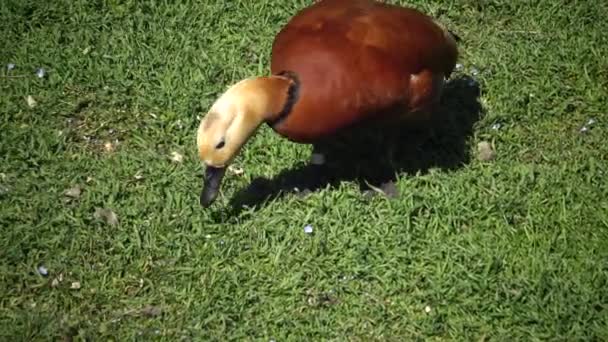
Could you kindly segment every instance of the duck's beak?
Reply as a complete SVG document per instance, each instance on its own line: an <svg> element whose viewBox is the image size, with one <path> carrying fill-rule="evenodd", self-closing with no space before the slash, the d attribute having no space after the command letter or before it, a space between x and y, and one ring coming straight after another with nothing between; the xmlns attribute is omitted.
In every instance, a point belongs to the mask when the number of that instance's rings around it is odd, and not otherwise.
<svg viewBox="0 0 608 342"><path fill-rule="evenodd" d="M200 197L200 202L201 206L205 207L209 207L214 201L217 197L225 173L226 167L215 167L207 165L205 177L203 186Z"/></svg>

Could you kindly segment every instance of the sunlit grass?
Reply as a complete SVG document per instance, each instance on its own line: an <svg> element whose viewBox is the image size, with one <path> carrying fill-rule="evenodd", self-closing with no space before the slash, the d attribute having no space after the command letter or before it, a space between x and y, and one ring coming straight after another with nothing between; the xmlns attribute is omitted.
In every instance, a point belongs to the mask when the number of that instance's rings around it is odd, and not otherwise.
<svg viewBox="0 0 608 342"><path fill-rule="evenodd" d="M400 194L394 199L363 196L353 181L322 188L305 197L288 194L248 208L230 209L233 197L258 177L271 178L306 161L311 147L287 142L264 126L235 162L245 174L228 176L217 204L205 211L198 204L202 170L196 158L195 133L199 118L222 90L243 77L267 73L272 38L289 17L310 1L187 1L176 4L154 1L4 1L0 2L0 272L0 337L7 340L56 340L64 336L117 340L346 340L608 340L608 215L607 158L608 49L606 4L580 1L410 1L413 5L433 15L459 34L464 74L477 68L484 114L466 148L474 157L477 141L488 140L496 146L497 158L491 162L470 161L453 170L435 168L420 174L399 174L397 185ZM112 226L93 216L97 207L114 210L119 223ZM78 198L68 198L63 192L78 185L83 190ZM578 131L592 117L596 122L586 134ZM173 151L185 156L182 164L170 160ZM33 72L42 66L48 75L40 80ZM49 269L48 278L37 274L39 264ZM28 94L38 102L33 109L26 104ZM314 226L313 234L303 233L306 224ZM10 62L17 66L10 73L3 67Z"/></svg>

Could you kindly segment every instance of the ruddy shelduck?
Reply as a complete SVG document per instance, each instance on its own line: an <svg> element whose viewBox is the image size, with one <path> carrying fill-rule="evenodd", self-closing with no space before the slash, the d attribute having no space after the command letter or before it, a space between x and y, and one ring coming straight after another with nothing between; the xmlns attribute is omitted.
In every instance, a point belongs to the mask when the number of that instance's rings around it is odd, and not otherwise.
<svg viewBox="0 0 608 342"><path fill-rule="evenodd" d="M446 80L454 69L458 55L455 36L430 17L417 10L370 0L321 0L297 13L277 34L272 47L271 62L271 75L245 79L228 88L216 101L201 121L197 133L198 155L207 168L200 200L202 206L209 206L216 198L227 167L262 123L266 123L277 133L294 142L312 144L328 139L349 128L372 121L415 119L432 111L438 103ZM324 163L324 156L313 149L312 163Z"/></svg>

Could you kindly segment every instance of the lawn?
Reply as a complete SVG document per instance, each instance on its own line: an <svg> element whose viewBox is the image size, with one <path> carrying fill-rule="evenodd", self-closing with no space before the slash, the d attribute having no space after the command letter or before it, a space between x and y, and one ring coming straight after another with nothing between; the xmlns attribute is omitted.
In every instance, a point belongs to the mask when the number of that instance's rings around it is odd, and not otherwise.
<svg viewBox="0 0 608 342"><path fill-rule="evenodd" d="M195 134L200 117L224 89L241 78L268 73L270 48L276 31L300 8L313 1L260 0L206 1L34 0L2 0L0 10L0 340L258 340L262 341L379 340L540 340L608 340L608 74L608 2L568 0L413 0L408 3L438 18L462 38L459 76L475 77L481 91L479 116L460 146L442 142L442 134L416 151L426 162L396 171L396 197L362 194L359 181L347 179L322 186L308 194L276 192L277 182L305 164L312 147L288 142L264 126L235 162L236 171L227 175L219 200L208 210L198 204L203 170L196 157ZM489 162L477 159L477 143L489 141L497 153ZM463 112L461 92L452 92L445 101ZM247 197L261 182L264 196ZM45 68L44 78L36 77L36 68Z"/></svg>

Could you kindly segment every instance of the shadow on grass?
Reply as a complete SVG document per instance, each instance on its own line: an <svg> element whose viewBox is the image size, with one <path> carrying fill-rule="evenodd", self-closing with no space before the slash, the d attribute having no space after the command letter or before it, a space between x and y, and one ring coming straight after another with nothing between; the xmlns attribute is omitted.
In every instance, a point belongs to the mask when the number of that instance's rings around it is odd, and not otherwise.
<svg viewBox="0 0 608 342"><path fill-rule="evenodd" d="M468 142L473 130L473 126L482 117L482 108L479 102L480 89L477 82L468 76L461 76L450 81L445 90L438 113L439 120L434 120L426 125L413 128L408 125L402 126L365 128L362 134L353 134L325 147L327 164L321 169L308 164L302 164L294 168L283 171L272 179L256 178L245 188L237 192L230 201L231 214L238 214L245 207L260 207L264 202L277 199L287 194L305 194L330 186L335 186L344 181L353 181L358 183L361 190L365 191L370 189L369 185L382 189L388 196L395 195L396 190L392 184L399 174L410 174L425 173L431 168L439 168L445 170L453 170L465 165L470 160Z"/></svg>

